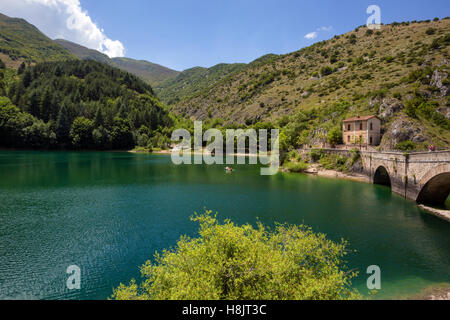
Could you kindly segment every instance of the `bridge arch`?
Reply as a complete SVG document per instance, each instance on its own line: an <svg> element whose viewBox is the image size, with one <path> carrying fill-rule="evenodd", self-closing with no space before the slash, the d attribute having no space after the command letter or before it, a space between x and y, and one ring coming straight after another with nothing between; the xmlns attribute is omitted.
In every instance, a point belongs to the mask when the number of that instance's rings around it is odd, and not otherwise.
<svg viewBox="0 0 450 320"><path fill-rule="evenodd" d="M383 166L379 166L375 172L374 174L373 181L374 184L383 185L390 187L392 187L392 185L391 178L387 169Z"/></svg>
<svg viewBox="0 0 450 320"><path fill-rule="evenodd" d="M444 204L448 197L450 193L450 164L442 164L432 169L421 179L420 184L422 187L420 191L416 200L419 204L440 205Z"/></svg>

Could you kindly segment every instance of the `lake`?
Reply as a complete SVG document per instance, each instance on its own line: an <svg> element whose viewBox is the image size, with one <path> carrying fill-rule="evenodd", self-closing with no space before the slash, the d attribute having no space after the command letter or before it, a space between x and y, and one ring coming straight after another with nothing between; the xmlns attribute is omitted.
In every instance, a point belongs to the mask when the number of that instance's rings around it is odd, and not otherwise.
<svg viewBox="0 0 450 320"><path fill-rule="evenodd" d="M224 173L224 166L191 165L174 166L169 156L125 153L30 152L0 151L0 299L106 299L112 294L112 288L139 276L139 266L152 257L155 251L174 246L181 235L196 235L197 225L188 219L193 213L209 209L219 212L219 220L229 218L239 224L261 221L272 227L275 222L310 225L316 232L323 232L332 240L347 239L353 252L347 258L349 268L360 270L360 276L352 282L363 294L368 294L366 268L371 265L379 265L382 273L382 288L376 298L396 298L418 293L425 287L450 282L450 224L422 211L413 203L393 194L387 187L297 174L280 174L273 176L261 176L258 166L245 165L233 166L236 170L230 174ZM74 264L81 268L81 290L70 291L66 287L66 268Z"/></svg>

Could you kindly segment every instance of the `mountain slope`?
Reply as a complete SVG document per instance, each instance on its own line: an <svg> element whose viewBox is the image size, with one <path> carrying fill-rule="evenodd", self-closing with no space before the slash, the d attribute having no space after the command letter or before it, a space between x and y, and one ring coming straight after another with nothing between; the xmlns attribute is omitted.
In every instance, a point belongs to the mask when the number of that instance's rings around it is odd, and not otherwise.
<svg viewBox="0 0 450 320"><path fill-rule="evenodd" d="M168 104L174 104L185 98L189 97L208 88L213 85L218 81L228 76L233 73L242 69L247 65L237 63L235 64L219 64L210 68L195 67L182 72L174 78L168 80L162 83L155 88L161 100Z"/></svg>
<svg viewBox="0 0 450 320"><path fill-rule="evenodd" d="M123 70L125 70L138 76L150 84L155 85L164 81L172 78L177 76L179 72L160 65L156 64L143 60L136 60L128 58L112 58L112 65L117 67Z"/></svg>
<svg viewBox="0 0 450 320"><path fill-rule="evenodd" d="M107 64L111 64L110 58L106 55L96 50L90 49L75 43L62 39L56 39L54 41L82 60L92 60L103 63Z"/></svg>
<svg viewBox="0 0 450 320"><path fill-rule="evenodd" d="M450 18L439 21L426 21L410 23L398 23L382 26L381 30L374 32L364 27L326 41L320 42L293 53L262 60L224 78L208 88L174 104L172 110L181 115L195 119L222 118L228 123L251 124L262 121L281 122L283 126L287 123L300 120L285 117L301 112L307 115L302 121L308 122L304 130L309 130L310 140L320 131L323 136L332 127L340 127L339 121L348 116L374 114L384 117L383 130L392 137L399 134L388 131L397 126L396 120L402 123L397 131L406 132L403 136L419 144L432 142L442 146L450 146L448 85L450 26ZM393 139L394 143L405 138Z"/></svg>
<svg viewBox="0 0 450 320"><path fill-rule="evenodd" d="M78 44L65 40L57 39L55 41L82 60L92 60L110 65L134 74L150 84L155 85L169 79L177 76L180 72L143 60L136 60L128 58L114 58L110 59L107 55L95 50L87 48Z"/></svg>
<svg viewBox="0 0 450 320"><path fill-rule="evenodd" d="M57 61L73 59L77 59L76 57L61 46L47 37L35 27L22 19L11 18L0 13L0 57L8 67L18 67L24 61L28 63L36 63L46 61Z"/></svg>

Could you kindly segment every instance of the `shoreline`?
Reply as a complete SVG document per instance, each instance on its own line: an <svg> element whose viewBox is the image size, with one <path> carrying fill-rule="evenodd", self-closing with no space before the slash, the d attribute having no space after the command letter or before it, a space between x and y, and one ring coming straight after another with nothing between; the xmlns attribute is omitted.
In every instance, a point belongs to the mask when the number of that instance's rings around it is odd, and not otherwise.
<svg viewBox="0 0 450 320"><path fill-rule="evenodd" d="M156 154L171 155L172 150L163 150L148 152L150 151L142 151L133 149L125 152L133 153L152 154ZM259 157L259 155L257 154L252 154L244 153L246 154L238 153L231 153L233 154L228 154L236 157L238 156L241 157ZM202 152L195 152L191 151L191 155L203 155L206 153ZM225 153L222 155L224 156L228 155ZM270 156L270 153L267 155Z"/></svg>
<svg viewBox="0 0 450 320"><path fill-rule="evenodd" d="M450 301L450 287L446 284L439 285L438 283L438 285L434 285L429 287L424 288L422 291L417 294L409 296L399 298L400 300L404 300L427 301Z"/></svg>
<svg viewBox="0 0 450 320"><path fill-rule="evenodd" d="M326 178L337 179L341 179L355 182L359 182L370 183L369 179L367 176L355 173L349 172L342 172L335 170L324 169L317 165L310 165L307 169L302 172L291 172L282 168L281 169L282 172L287 172L300 174L313 175Z"/></svg>
<svg viewBox="0 0 450 320"><path fill-rule="evenodd" d="M369 183L369 179L366 176L358 174L350 173L346 173L334 170L316 169L309 169L304 172L309 175L316 175L320 177L336 179L341 179L350 181L359 182Z"/></svg>
<svg viewBox="0 0 450 320"><path fill-rule="evenodd" d="M450 211L448 210L438 209L430 207L421 204L417 206L423 210L430 214L435 216L439 218L448 222L450 222Z"/></svg>

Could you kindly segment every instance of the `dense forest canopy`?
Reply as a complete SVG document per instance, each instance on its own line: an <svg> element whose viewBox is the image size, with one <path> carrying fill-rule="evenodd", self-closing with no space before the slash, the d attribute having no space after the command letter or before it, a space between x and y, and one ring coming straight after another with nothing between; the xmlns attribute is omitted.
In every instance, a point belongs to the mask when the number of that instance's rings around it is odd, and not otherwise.
<svg viewBox="0 0 450 320"><path fill-rule="evenodd" d="M173 125L174 121L166 109L155 96L151 86L131 74L94 61L80 61L74 60L63 62L47 62L26 68L24 64L9 83L2 81L0 87L0 95L8 95L1 99L0 110L0 144L5 147L64 148L128 149L133 147L138 143L146 146L153 141L154 146L160 147L168 143L167 128ZM38 137L28 137L30 129L33 132L38 131Z"/></svg>

